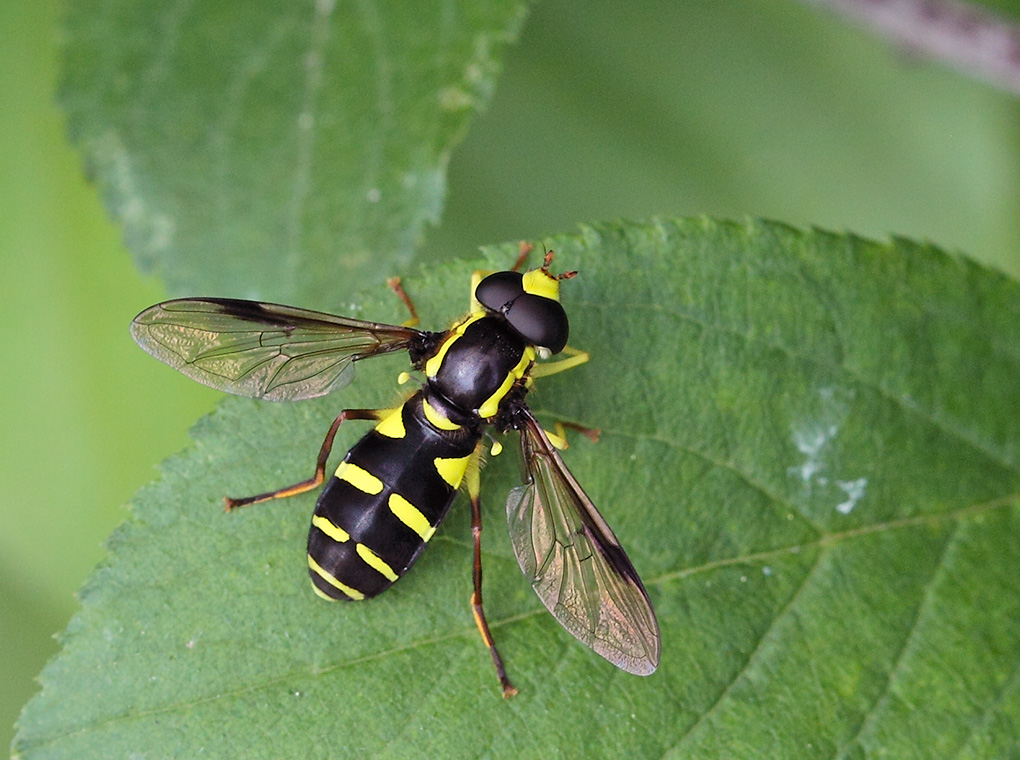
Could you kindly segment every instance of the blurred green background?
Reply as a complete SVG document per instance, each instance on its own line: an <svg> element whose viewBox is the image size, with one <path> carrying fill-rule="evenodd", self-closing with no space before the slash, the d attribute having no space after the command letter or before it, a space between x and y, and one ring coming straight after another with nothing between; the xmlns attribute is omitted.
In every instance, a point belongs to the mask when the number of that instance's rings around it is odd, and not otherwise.
<svg viewBox="0 0 1020 760"><path fill-rule="evenodd" d="M926 239L1020 275L1020 139L1017 100L952 72L917 60L804 5L789 1L588 3L548 0L535 6L519 44L510 51L494 103L478 120L451 163L445 224L427 237L432 256L468 256L477 245L572 230L582 221L664 215L760 216L882 237L892 233ZM139 277L66 138L55 96L60 6L55 0L7 0L0 7L0 323L3 350L0 432L0 741L9 741L18 709L36 689L33 677L58 647L53 638L75 611L74 593L103 555L102 541L125 516L123 506L155 473L154 464L187 444L186 430L218 397L161 366L132 345L126 327L135 312L164 296L159 284Z"/></svg>

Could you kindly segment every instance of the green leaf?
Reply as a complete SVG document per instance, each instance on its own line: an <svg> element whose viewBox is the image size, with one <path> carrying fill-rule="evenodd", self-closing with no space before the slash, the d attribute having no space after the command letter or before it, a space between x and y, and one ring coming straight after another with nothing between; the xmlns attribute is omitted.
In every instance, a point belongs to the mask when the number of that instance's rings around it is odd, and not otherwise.
<svg viewBox="0 0 1020 760"><path fill-rule="evenodd" d="M353 4L326 0L286 3L269 2L93 2L73 3L68 21L62 101L68 111L72 136L79 143L114 215L124 223L128 244L143 269L158 272L172 293L235 295L329 307L351 294L355 282L378 281L399 269L420 241L425 223L436 223L443 201L446 167L451 149L462 138L472 115L490 99L505 44L515 37L526 10L522 0L471 0L411 7L399 0Z"/></svg>
<svg viewBox="0 0 1020 760"><path fill-rule="evenodd" d="M468 511L461 502L414 571L379 599L359 604L327 605L310 593L302 554L313 494L223 514L219 497L256 492L306 477L325 429L339 408L394 404L396 356L361 365L358 381L335 398L284 406L231 398L194 428L195 447L164 463L161 479L138 495L131 519L110 541L110 558L82 593L83 607L63 636L64 650L42 675L43 689L24 712L15 746L18 757L376 757L989 758L1015 755L1020 715L1020 500L1020 286L994 271L905 240L886 244L769 223L691 220L647 225L604 225L545 242L557 252L557 267L581 270L563 289L575 345L593 351L589 365L539 382L528 400L547 425L557 418L602 428L600 444L576 436L564 456L629 552L657 608L664 641L661 669L648 679L625 675L578 644L545 612L518 571L502 523L502 503L518 477L513 446L484 471L486 610L519 695L505 703L469 613L471 551ZM438 267L406 281L427 326L443 324L458 313L472 264ZM359 316L401 319L401 305L380 287ZM336 440L339 453L364 431L346 424ZM506 266L514 249L489 250L489 266Z"/></svg>

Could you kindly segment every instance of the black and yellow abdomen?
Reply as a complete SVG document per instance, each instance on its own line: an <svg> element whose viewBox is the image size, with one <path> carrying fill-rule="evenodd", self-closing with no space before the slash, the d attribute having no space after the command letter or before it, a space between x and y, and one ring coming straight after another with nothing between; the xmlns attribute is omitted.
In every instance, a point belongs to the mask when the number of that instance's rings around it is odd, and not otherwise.
<svg viewBox="0 0 1020 760"><path fill-rule="evenodd" d="M398 409L385 417L350 450L317 501L308 540L308 564L314 590L326 599L357 600L374 597L389 587L414 563L448 511L482 432L475 426L438 428L428 417L442 424L427 402L428 391L419 391Z"/></svg>
<svg viewBox="0 0 1020 760"><path fill-rule="evenodd" d="M478 442L483 422L494 415L515 384L521 380L534 360L534 351L500 320L477 312L453 327L426 364L427 386L385 417L350 450L318 500L309 534L308 563L314 591L327 599L358 600L374 597L389 587L411 566L448 512Z"/></svg>

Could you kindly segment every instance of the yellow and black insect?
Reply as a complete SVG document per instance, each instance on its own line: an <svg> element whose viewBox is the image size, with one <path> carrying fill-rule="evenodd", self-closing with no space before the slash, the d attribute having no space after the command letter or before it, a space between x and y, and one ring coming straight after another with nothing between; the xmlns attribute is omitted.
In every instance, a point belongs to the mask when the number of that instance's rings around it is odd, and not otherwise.
<svg viewBox="0 0 1020 760"><path fill-rule="evenodd" d="M406 326L379 324L274 304L219 298L178 299L158 304L140 313L131 324L132 337L148 353L195 380L226 392L280 402L319 397L351 382L355 361L406 349L415 370L425 371L424 385L396 409L344 409L333 422L320 449L314 476L292 486L242 499L224 499L228 509L305 492L321 485L335 434L345 420L377 420L377 424L347 454L318 499L309 534L307 559L314 592L327 600L361 600L379 595L411 567L446 515L459 488L465 486L471 502L474 551L472 607L476 623L491 654L505 697L514 694L482 609L481 520L479 469L485 427L519 431L526 481L508 495L507 512L513 551L540 599L567 631L622 670L641 675L652 674L660 658L660 635L655 615L640 579L611 529L566 467L556 448L564 444L541 427L524 401L534 379L586 362L588 354L567 348L569 322L559 299L559 282L577 273L550 274L551 251L540 268L520 273L528 248L524 246L515 268L473 279L471 313L444 332L417 331L414 306L395 282L413 317ZM568 358L538 362L564 350Z"/></svg>

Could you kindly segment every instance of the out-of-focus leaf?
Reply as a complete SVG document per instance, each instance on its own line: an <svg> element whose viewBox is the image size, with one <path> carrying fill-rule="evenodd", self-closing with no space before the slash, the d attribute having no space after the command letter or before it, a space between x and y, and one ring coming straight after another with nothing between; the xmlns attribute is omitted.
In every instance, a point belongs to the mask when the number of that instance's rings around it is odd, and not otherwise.
<svg viewBox="0 0 1020 760"><path fill-rule="evenodd" d="M391 0L359 4L332 0L177 3L119 1L73 3L68 21L62 100L69 113L72 137L79 143L113 213L124 223L129 246L142 266L162 276L172 293L237 295L323 307L334 306L359 286L395 273L420 240L425 223L435 223L442 205L449 151L462 138L472 114L490 98L504 45L516 35L526 8L521 0L459 0L453 3L412 5Z"/></svg>
<svg viewBox="0 0 1020 760"><path fill-rule="evenodd" d="M392 404L399 362L381 358L336 398L282 406L232 398L195 428L196 447L164 463L161 479L137 496L132 519L111 541L110 558L83 591L83 608L64 635L64 650L42 675L43 690L23 714L16 752L26 758L115 756L362 757L993 758L1014 753L1020 720L1020 511L1020 286L963 259L905 241L888 244L770 224L690 220L641 226L605 225L551 241L559 267L581 270L562 287L574 344L593 351L589 365L539 382L528 401L547 425L556 417L602 428L600 444L578 437L563 457L623 541L657 608L664 640L661 669L648 679L625 675L575 642L544 610L517 569L502 522L502 501L519 476L512 452L494 459L484 472L486 607L519 696L505 703L468 610L471 556L468 512L461 503L413 571L377 601L339 606L322 603L309 590L302 554L312 494L223 515L218 498L258 491L305 477L328 423L340 408ZM463 263L407 280L427 326L440 326L454 315L472 266ZM397 300L382 292L354 316L399 319ZM513 260L509 246L490 257L490 267ZM338 452L362 432L343 426Z"/></svg>

